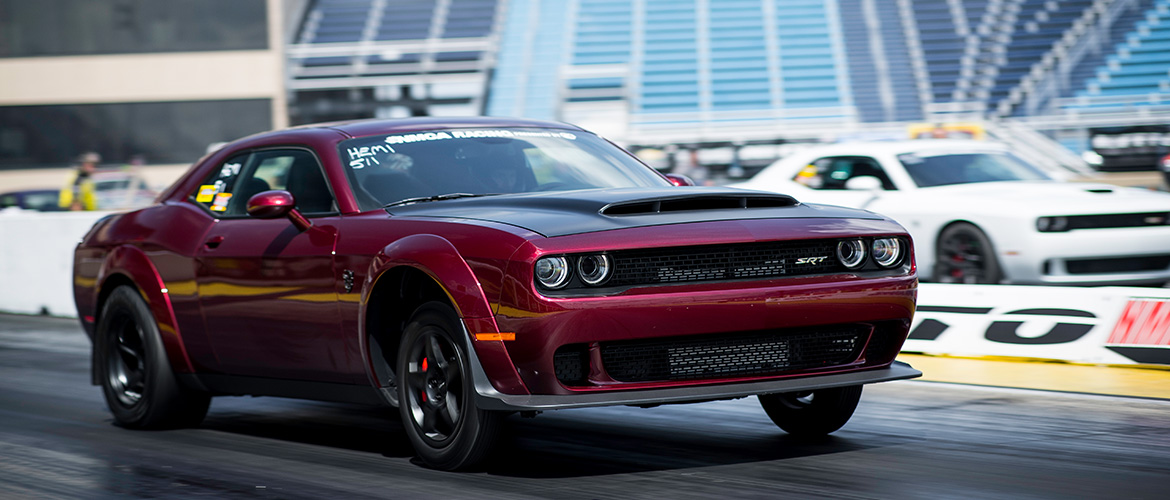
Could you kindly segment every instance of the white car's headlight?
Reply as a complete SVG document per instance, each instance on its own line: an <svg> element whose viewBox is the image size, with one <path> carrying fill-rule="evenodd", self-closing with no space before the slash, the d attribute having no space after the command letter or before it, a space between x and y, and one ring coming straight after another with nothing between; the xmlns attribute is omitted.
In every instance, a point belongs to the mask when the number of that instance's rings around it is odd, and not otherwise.
<svg viewBox="0 0 1170 500"><path fill-rule="evenodd" d="M566 258L562 256L556 257L543 257L536 261L534 268L534 275L538 282L545 287L551 289L557 289L566 285L570 279L571 273L571 269Z"/></svg>
<svg viewBox="0 0 1170 500"><path fill-rule="evenodd" d="M1036 224L1038 231L1043 232L1063 232L1068 230L1068 219L1065 217L1055 216L1057 217L1041 217L1037 219Z"/></svg>
<svg viewBox="0 0 1170 500"><path fill-rule="evenodd" d="M887 268L895 266L901 261L902 255L902 247L899 239L895 238L878 238L873 241L871 252L874 260L879 266Z"/></svg>

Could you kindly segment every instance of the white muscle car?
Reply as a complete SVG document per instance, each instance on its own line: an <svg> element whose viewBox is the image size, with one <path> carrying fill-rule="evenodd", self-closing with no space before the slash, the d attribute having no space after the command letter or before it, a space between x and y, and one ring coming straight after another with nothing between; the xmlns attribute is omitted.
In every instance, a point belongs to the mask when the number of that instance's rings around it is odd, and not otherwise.
<svg viewBox="0 0 1170 500"><path fill-rule="evenodd" d="M978 141L950 140L918 140L914 141L849 143L812 147L783 158L738 187L790 194L800 201L862 208L893 217L912 233L920 276L940 282L1111 285L1163 284L1170 281L1170 193L1092 183L1061 181L1015 156L1003 145Z"/></svg>

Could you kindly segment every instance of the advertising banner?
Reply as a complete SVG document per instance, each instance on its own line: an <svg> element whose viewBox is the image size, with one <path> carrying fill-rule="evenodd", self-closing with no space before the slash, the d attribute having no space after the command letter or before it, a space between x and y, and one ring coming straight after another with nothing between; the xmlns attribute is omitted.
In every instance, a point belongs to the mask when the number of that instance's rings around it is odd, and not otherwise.
<svg viewBox="0 0 1170 500"><path fill-rule="evenodd" d="M1098 287L1094 288L987 285L956 285L927 283L920 285L918 306L911 334L902 352L980 357L998 356L1056 360L1092 364L1139 364L1170 365L1170 289L1126 287Z"/></svg>

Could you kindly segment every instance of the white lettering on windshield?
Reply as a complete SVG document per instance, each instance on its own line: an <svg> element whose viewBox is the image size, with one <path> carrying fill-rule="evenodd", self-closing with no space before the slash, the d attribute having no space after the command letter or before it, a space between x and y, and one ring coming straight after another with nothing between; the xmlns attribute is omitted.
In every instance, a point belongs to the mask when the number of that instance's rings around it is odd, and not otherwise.
<svg viewBox="0 0 1170 500"><path fill-rule="evenodd" d="M361 169L367 166L380 164L376 156L379 153L384 154L397 153L391 146L375 145L368 147L358 147L350 148L346 151L350 159L349 166L354 169Z"/></svg>

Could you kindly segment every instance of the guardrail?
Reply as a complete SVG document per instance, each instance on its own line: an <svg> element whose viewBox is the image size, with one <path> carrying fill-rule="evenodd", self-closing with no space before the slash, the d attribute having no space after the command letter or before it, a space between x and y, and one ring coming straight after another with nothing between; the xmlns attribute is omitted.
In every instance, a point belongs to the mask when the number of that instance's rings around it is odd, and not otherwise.
<svg viewBox="0 0 1170 500"><path fill-rule="evenodd" d="M925 283L919 286L918 310L904 352L962 356L1000 356L1058 360L1078 363L1170 365L1170 289L1121 287L1080 288L991 285L954 285ZM0 210L0 312L76 317L71 280L74 247L94 223L107 212L67 212L45 213L15 210Z"/></svg>

